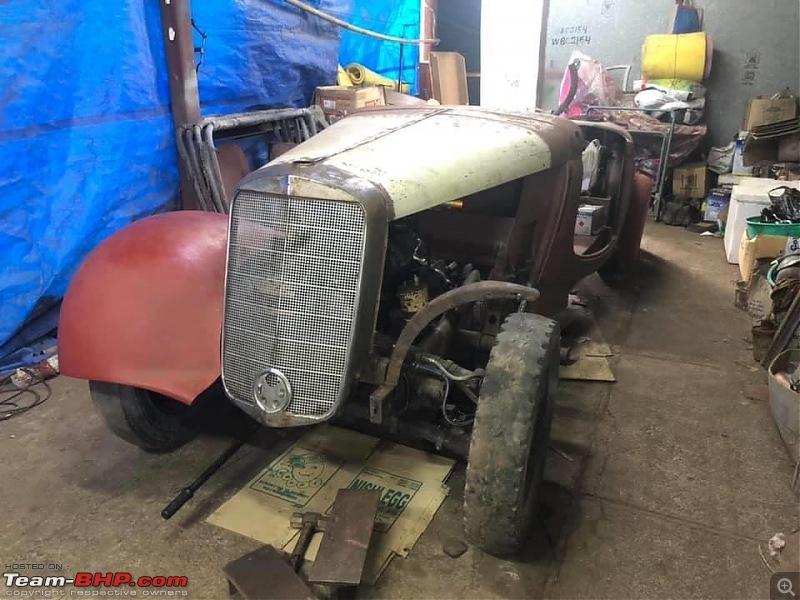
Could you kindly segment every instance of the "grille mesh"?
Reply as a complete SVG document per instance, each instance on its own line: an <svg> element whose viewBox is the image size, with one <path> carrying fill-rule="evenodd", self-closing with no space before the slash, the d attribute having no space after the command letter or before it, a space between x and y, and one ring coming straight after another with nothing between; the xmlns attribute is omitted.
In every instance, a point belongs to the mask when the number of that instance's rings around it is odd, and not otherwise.
<svg viewBox="0 0 800 600"><path fill-rule="evenodd" d="M242 191L236 196L231 215L224 321L223 368L226 388L239 400L252 402L252 386L257 375L267 367L280 369L292 383L293 395L287 411L300 416L320 416L329 412L338 400L341 382L346 373L348 353L362 269L364 240L364 210L356 203L307 199Z"/></svg>

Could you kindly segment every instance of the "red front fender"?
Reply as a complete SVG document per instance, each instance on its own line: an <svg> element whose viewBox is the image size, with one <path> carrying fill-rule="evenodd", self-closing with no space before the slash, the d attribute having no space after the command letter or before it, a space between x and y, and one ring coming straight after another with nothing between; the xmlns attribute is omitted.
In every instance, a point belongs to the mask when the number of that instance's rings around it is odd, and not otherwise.
<svg viewBox="0 0 800 600"><path fill-rule="evenodd" d="M153 216L134 223L111 236L90 253L76 274L63 301L59 326L59 360L62 373L71 377L132 385L160 393L189 404L218 378L220 373L220 346L226 253L227 217L220 214L195 211L182 211Z"/></svg>

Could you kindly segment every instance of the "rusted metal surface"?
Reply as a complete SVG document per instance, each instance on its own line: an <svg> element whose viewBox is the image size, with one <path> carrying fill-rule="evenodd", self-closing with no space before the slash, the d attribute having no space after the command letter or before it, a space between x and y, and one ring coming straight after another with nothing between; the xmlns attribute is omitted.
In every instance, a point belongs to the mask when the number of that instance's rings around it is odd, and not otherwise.
<svg viewBox="0 0 800 600"><path fill-rule="evenodd" d="M787 346L794 333L800 325L800 293L797 293L794 298L787 312L779 326L761 361L761 365L768 369L772 362Z"/></svg>
<svg viewBox="0 0 800 600"><path fill-rule="evenodd" d="M335 422L343 426L354 429L366 434L420 449L427 452L433 451L460 460L467 460L470 444L470 431L460 428L440 427L422 420L391 418L388 423L378 424L370 421L368 409L354 402L347 405Z"/></svg>
<svg viewBox="0 0 800 600"><path fill-rule="evenodd" d="M594 130L589 137L601 134L605 146L612 150L613 158L609 166L609 183L605 194L608 198L609 227L598 239L592 252L582 255L576 255L574 249L574 225L580 200L580 176L571 178L568 190L564 197L562 213L557 226L550 236L546 247L538 247L533 256L537 265L536 277L532 281L542 288L543 296L552 290L565 300L572 286L581 279L596 271L607 261L616 249L619 237L623 227L630 202L634 181L633 143L629 134L613 124L578 124ZM582 174L582 167L577 163L569 167ZM534 188L528 191L532 197L540 198Z"/></svg>
<svg viewBox="0 0 800 600"><path fill-rule="evenodd" d="M543 314L552 315L566 306L568 293L577 281L595 271L607 261L616 248L629 205L633 182L633 145L629 135L621 129L611 124L578 124L588 128L591 138L598 134L605 137L605 144L615 151L608 178L609 230L599 237L589 253L579 257L574 250L574 225L581 199L580 192L582 168L581 161L576 159L553 165L550 169L529 175L515 182L462 198L463 207L456 211L427 211L415 216L414 227L427 242L432 255L461 263L470 262L491 271L490 279L509 279L529 283L541 291L541 298L529 308Z"/></svg>
<svg viewBox="0 0 800 600"><path fill-rule="evenodd" d="M300 528L300 533L288 561L289 566L296 572L299 570L314 534L322 529L321 525L328 519L318 512L299 513L299 523L297 518L297 514L292 516L291 523L292 527Z"/></svg>
<svg viewBox="0 0 800 600"><path fill-rule="evenodd" d="M240 180L250 172L250 168L246 157L240 145L232 141L222 144L217 147L217 156L224 194L228 201L228 205L232 198Z"/></svg>
<svg viewBox="0 0 800 600"><path fill-rule="evenodd" d="M305 141L325 127L324 116L318 107L295 109L291 108L266 110L205 118L200 121L187 123L180 127L177 136L179 153L185 165L194 194L197 199L197 207L203 210L227 214L238 182L251 171L241 148L235 143L224 143L217 147L217 138L250 136L272 134L280 141L298 143Z"/></svg>
<svg viewBox="0 0 800 600"><path fill-rule="evenodd" d="M194 54L194 47L190 5L189 0L160 0L161 24L166 56L170 93L170 102L176 136L180 136L181 126L200 121L200 109L197 78ZM185 160L179 161L181 200L183 209L196 209L201 207L195 186L191 182L188 165Z"/></svg>
<svg viewBox="0 0 800 600"><path fill-rule="evenodd" d="M308 582L326 584L349 585L358 585L361 581L370 541L375 525L375 520L381 495L378 491L347 489L340 489L337 494L315 561L309 573Z"/></svg>
<svg viewBox="0 0 800 600"><path fill-rule="evenodd" d="M319 107L313 106L305 108L292 108L261 110L222 116L207 117L203 123L213 123L215 131L222 131L256 126L262 128L267 127L266 131L286 124L282 122L299 120L303 122L297 124L300 131L307 138L317 133L319 129L326 127L324 115ZM298 139L285 139L282 141L301 141Z"/></svg>
<svg viewBox="0 0 800 600"><path fill-rule="evenodd" d="M63 301L59 326L59 351L61 372L70 377L127 384L151 390L189 404L218 378L220 373L219 347L221 330L227 232L227 219L222 215L197 211L182 211L149 217L126 227L103 242L88 256L75 276Z"/></svg>
<svg viewBox="0 0 800 600"><path fill-rule="evenodd" d="M282 554L272 546L265 546L227 564L223 569L229 583L231 597L235 594L245 600L263 600L267 599L296 600L315 600L315 596L304 582L291 568Z"/></svg>
<svg viewBox="0 0 800 600"><path fill-rule="evenodd" d="M446 312L464 304L480 301L513 300L535 302L539 297L539 291L530 287L502 281L482 281L453 289L433 299L421 310L408 321L397 340L391 355L384 384L375 390L370 397L370 417L372 421L378 423L382 422L384 403L399 382L403 365L413 343L423 329L437 317Z"/></svg>

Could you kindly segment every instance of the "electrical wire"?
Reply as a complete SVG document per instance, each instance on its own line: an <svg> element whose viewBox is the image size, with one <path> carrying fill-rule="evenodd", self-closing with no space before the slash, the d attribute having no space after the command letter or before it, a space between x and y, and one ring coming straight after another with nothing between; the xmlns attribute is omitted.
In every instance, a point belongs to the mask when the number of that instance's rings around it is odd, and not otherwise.
<svg viewBox="0 0 800 600"><path fill-rule="evenodd" d="M289 4L294 6L299 9L345 29L370 37L381 40L403 44L418 45L435 45L439 43L440 39L409 39L382 34L350 24L336 17L311 6L299 0L284 0Z"/></svg>
<svg viewBox="0 0 800 600"><path fill-rule="evenodd" d="M470 415L460 420L455 420L448 414L447 401L449 396L451 379L455 382L460 385L465 379L460 379L445 369L443 365L438 361L429 357L424 357L430 364L434 365L441 374L441 379L444 384L444 391L442 395L441 413L446 422L452 426L457 427L463 427L471 425L474 421L474 415ZM467 379L472 379L480 375L471 375Z"/></svg>
<svg viewBox="0 0 800 600"><path fill-rule="evenodd" d="M23 387L19 387L12 382L10 375L0 379L0 421L4 421L25 413L47 401L52 396L52 391L48 383L37 372L27 369L21 369L31 377L31 382ZM46 393L40 394L36 388L41 385Z"/></svg>
<svg viewBox="0 0 800 600"><path fill-rule="evenodd" d="M424 356L424 355L419 358L437 367L445 377L454 382L462 382L483 376L479 373L471 373L459 376L454 374L447 370L445 366L435 358L430 356Z"/></svg>
<svg viewBox="0 0 800 600"><path fill-rule="evenodd" d="M206 41L208 37L206 33L197 26L193 18L191 18L191 25L193 29L197 32L201 39L200 47L194 47L195 54L198 54L199 58L196 62L196 74L199 73L200 67L204 59Z"/></svg>

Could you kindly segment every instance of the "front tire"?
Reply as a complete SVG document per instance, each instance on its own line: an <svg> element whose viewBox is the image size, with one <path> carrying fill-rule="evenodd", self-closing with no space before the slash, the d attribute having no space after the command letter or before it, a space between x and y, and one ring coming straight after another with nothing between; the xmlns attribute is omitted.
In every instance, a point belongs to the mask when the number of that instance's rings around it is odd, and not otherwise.
<svg viewBox="0 0 800 600"><path fill-rule="evenodd" d="M466 535L470 542L489 554L502 557L518 554L526 541L535 512L549 438L558 383L560 330L558 323L539 315L524 313L513 313L504 321L486 368L473 429L467 469L464 506Z"/></svg>
<svg viewBox="0 0 800 600"><path fill-rule="evenodd" d="M113 433L127 442L137 446L148 452L159 453L171 452L193 439L198 434L197 421L197 406L187 406L161 395L136 387L106 382L90 381L89 386L91 398L95 407Z"/></svg>

